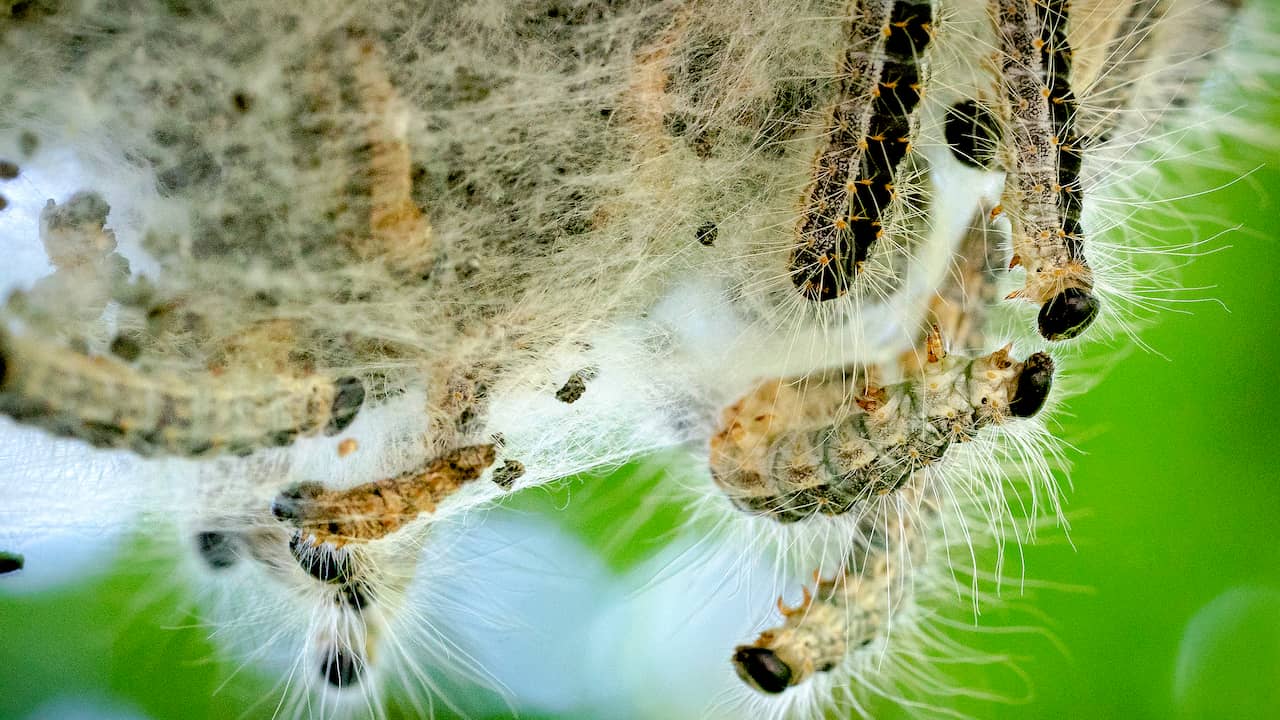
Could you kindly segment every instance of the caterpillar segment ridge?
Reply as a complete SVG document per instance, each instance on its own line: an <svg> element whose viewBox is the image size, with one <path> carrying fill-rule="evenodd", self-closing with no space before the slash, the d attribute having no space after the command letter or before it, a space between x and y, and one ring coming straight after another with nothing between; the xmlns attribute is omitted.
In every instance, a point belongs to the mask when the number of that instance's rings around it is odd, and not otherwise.
<svg viewBox="0 0 1280 720"><path fill-rule="evenodd" d="M1055 365L1048 355L1038 351L1022 362L1011 357L1009 345L976 358L947 354L940 334L936 329L927 337L927 359L918 377L879 387L866 375L836 370L801 378L767 380L725 411L710 446L710 467L716 483L738 509L788 523L816 515L844 515L866 501L898 490L915 472L943 461L951 445L974 440L983 429L1034 415L1043 407L1052 386Z"/></svg>

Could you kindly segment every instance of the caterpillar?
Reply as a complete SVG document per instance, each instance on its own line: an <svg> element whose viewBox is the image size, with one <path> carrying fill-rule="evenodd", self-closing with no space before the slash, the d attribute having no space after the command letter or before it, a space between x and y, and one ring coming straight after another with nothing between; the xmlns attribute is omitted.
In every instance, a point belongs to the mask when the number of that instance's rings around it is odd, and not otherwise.
<svg viewBox="0 0 1280 720"><path fill-rule="evenodd" d="M940 333L931 333L921 378L881 387L862 377L849 378L842 373L814 376L797 381L775 380L764 383L725 412L718 431L711 441L711 466L714 479L738 507L791 523L817 513L835 516L852 511L861 501L897 490L917 471L942 460L951 444L972 440L984 427L1034 415L1043 406L1052 385L1054 363L1046 353L1034 353L1022 362L1010 358L1008 346L974 359L946 354Z"/></svg>
<svg viewBox="0 0 1280 720"><path fill-rule="evenodd" d="M861 523L852 549L831 580L814 573L815 590L804 587L803 600L796 607L787 607L779 597L777 604L783 624L763 631L752 643L736 647L731 660L741 680L764 694L779 694L810 679L817 673L826 673L877 651L884 643L889 616L912 601L912 573L925 563L930 520L937 517L936 501L921 498L915 485L905 489L905 495L918 497L886 511L886 515L869 514Z"/></svg>
<svg viewBox="0 0 1280 720"><path fill-rule="evenodd" d="M142 455L166 454L193 457L221 453L246 454L260 448L284 446L303 436L339 432L351 423L364 403L363 383L356 377L207 378L200 383L157 373L142 373L116 358L83 354L38 338L0 332L0 409L13 418L63 436L74 437L100 448L127 448Z"/></svg>
<svg viewBox="0 0 1280 720"><path fill-rule="evenodd" d="M1073 130L1075 100L1069 84L1070 50L1066 43L1066 13L1064 4L1054 3L1042 14L1035 3L1012 0L998 4L1002 57L1001 75L1012 119L1008 142L1017 159L1005 191L1008 206L1016 207L1013 264L1027 268L1026 286L1015 295L1042 305L1038 321L1041 334L1052 340L1068 339L1082 332L1096 316L1099 308L1092 292L1092 272L1084 259L1079 231L1079 200L1080 139Z"/></svg>
<svg viewBox="0 0 1280 720"><path fill-rule="evenodd" d="M308 688L320 684L344 695L358 689L365 690L387 632L389 611L403 600L403 595L414 574L411 566L390 561L387 553L395 549L383 548L381 556L363 548L316 545L303 539L299 533L245 519L228 519L205 525L192 536L193 549L212 580L220 584L242 582L257 577L275 591L286 593L281 605L295 606L306 612L293 629L305 650L310 668L299 681ZM264 587L246 586L239 591L264 595Z"/></svg>
<svg viewBox="0 0 1280 720"><path fill-rule="evenodd" d="M853 9L838 75L840 82L828 122L826 143L815 162L814 178L804 199L805 209L798 230L799 239L790 262L793 282L807 298L826 301L844 294L882 232L881 218L894 198L894 179L899 165L911 147L912 119L921 95L921 59L932 38L932 3L900 1L859 4Z"/></svg>
<svg viewBox="0 0 1280 720"><path fill-rule="evenodd" d="M272 504L272 512L276 517L291 523L316 543L330 543L340 547L350 541L368 541L385 537L417 519L419 515L434 511L437 504L469 482L476 479L495 461L494 445L480 445L460 448L434 459L424 468L400 476L339 491L326 490L320 485L312 483L294 486L281 493Z"/></svg>

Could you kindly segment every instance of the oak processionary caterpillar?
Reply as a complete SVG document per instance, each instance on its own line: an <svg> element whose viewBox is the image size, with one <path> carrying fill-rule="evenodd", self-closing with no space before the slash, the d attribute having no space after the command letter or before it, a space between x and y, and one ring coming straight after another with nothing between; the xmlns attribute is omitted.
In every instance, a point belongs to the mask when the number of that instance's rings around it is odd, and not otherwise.
<svg viewBox="0 0 1280 720"><path fill-rule="evenodd" d="M800 242L792 259L793 280L805 296L824 301L842 295L882 232L882 217L894 198L896 170L911 146L912 118L921 96L921 58L933 36L931 3L899 1L855 3L848 32L848 48L841 54L839 75L841 86L832 109L826 145L815 164L814 179L807 193L806 208L799 230Z"/></svg>
<svg viewBox="0 0 1280 720"><path fill-rule="evenodd" d="M663 448L693 449L698 465L687 532L742 530L738 544L712 534L695 545L776 577L742 577L788 589L816 568L799 605L749 609L756 634L719 634L700 707L709 715L745 704L768 716L813 716L834 705L866 715L865 695L887 695L932 607L955 599L930 588L951 573L950 548L1003 542L1007 488L1029 483L1036 512L1057 512L1059 446L1048 431L1075 360L1068 348L1106 330L1127 332L1151 248L1108 245L1107 203L1130 191L1129 160L1156 156L1186 113L1208 111L1195 93L1217 69L1238 4L1226 1L878 0L455 3L378 0L354 10L315 0L276 3L56 2L0 2L0 57L23 59L0 79L0 211L7 243L41 252L39 268L9 278L0 320L0 413L79 446L152 458L118 483L137 491L147 529L172 541L215 627L231 637L269 626L264 638L225 642L239 660L286 657L280 713L382 715L395 681L412 699L444 697L430 661L446 655L479 682L503 684L438 634L431 583L447 581L450 522L471 532L501 497ZM22 534L0 553L0 584L35 566ZM913 708L944 701L911 686L896 696ZM1037 335L1025 320L1014 298L1038 306ZM629 612L628 600L601 589L610 611Z"/></svg>

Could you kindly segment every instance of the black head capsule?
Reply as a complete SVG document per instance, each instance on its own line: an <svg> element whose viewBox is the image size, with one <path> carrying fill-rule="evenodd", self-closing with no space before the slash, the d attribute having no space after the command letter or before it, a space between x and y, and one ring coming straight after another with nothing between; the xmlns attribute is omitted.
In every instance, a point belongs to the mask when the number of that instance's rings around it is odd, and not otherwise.
<svg viewBox="0 0 1280 720"><path fill-rule="evenodd" d="M327 435L333 435L347 428L354 420L361 408L365 399L365 389L361 380L352 376L345 376L335 381L335 394L329 422L325 431Z"/></svg>
<svg viewBox="0 0 1280 720"><path fill-rule="evenodd" d="M784 662L770 649L748 646L740 646L734 651L733 662L737 673L742 680L761 692L769 694L779 694L789 687L792 677L792 672L789 666Z"/></svg>
<svg viewBox="0 0 1280 720"><path fill-rule="evenodd" d="M290 552L303 570L316 579L326 583L347 583L352 575L352 562L349 554L345 551L312 544L303 538L301 533L294 533L289 544Z"/></svg>
<svg viewBox="0 0 1280 720"><path fill-rule="evenodd" d="M945 138L954 157L965 165L980 169L991 169L997 153L995 130L998 126L995 116L984 106L973 100L968 100L954 104L947 111L945 121Z"/></svg>
<svg viewBox="0 0 1280 720"><path fill-rule="evenodd" d="M1046 339L1054 341L1070 339L1079 335L1095 320L1100 308L1099 300L1089 291L1077 288L1068 288L1052 298L1042 306L1038 316L1039 333Z"/></svg>
<svg viewBox="0 0 1280 720"><path fill-rule="evenodd" d="M197 551L204 563L214 570L222 570L232 567L239 559L239 547L237 537L230 533L215 531L203 531L196 534L194 539Z"/></svg>
<svg viewBox="0 0 1280 720"><path fill-rule="evenodd" d="M1017 417L1030 417L1036 414L1043 406L1052 387L1054 368L1054 363L1048 355L1042 352L1033 354L1027 358L1019 375L1008 407L1011 414Z"/></svg>
<svg viewBox="0 0 1280 720"><path fill-rule="evenodd" d="M339 689L355 687L359 684L364 668L364 663L361 658L348 650L334 648L328 651L323 657L320 669L322 677L332 686Z"/></svg>
<svg viewBox="0 0 1280 720"><path fill-rule="evenodd" d="M20 554L6 551L0 551L0 575L4 575L16 572L24 568L25 563L24 556Z"/></svg>

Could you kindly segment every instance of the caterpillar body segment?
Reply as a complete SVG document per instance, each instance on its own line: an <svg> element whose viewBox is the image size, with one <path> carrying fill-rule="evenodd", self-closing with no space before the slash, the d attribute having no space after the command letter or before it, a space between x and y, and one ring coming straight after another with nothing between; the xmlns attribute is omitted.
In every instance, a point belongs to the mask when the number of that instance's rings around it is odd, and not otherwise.
<svg viewBox="0 0 1280 720"><path fill-rule="evenodd" d="M371 36L363 33L349 32L340 56L348 63L353 79L354 94L361 109L367 147L364 172L359 174L367 184L368 204L367 232L349 234L344 238L360 258L381 258L392 270L422 275L433 263L433 230L413 198L412 177L412 154L406 138L410 119L403 100L392 83L386 64L386 50Z"/></svg>
<svg viewBox="0 0 1280 720"><path fill-rule="evenodd" d="M805 195L804 212L797 229L799 239L789 263L793 281L804 296L820 302L842 296L882 233L882 220L895 196L894 182L898 169L911 146L915 114L922 92L922 56L932 39L933 11L931 1L882 1L857 4L846 32L847 47L841 57L837 98L831 109L825 145L815 162L814 177Z"/></svg>
<svg viewBox="0 0 1280 720"><path fill-rule="evenodd" d="M461 447L434 459L423 468L395 477L364 484L345 490L329 490L315 483L297 485L280 494L271 507L275 516L290 523L315 543L329 543L340 547L350 542L366 542L386 537L417 519L421 514L434 512L437 504L477 478L494 463L496 453L492 444Z"/></svg>
<svg viewBox="0 0 1280 720"><path fill-rule="evenodd" d="M1082 160L1081 141L1074 129L1076 101L1069 80L1071 51L1066 39L1067 12L1065 2L1036 3L1029 0L999 0L995 5L1001 45L1001 77L1010 117L1007 141L1015 158L1010 170L1005 191L1005 206L1014 209L1014 263L1026 269L1025 286L1013 295L1041 305L1038 321L1040 333L1049 340L1074 338L1093 322L1100 308L1093 291L1093 273L1084 256L1079 220L1082 195L1079 179Z"/></svg>
<svg viewBox="0 0 1280 720"><path fill-rule="evenodd" d="M1010 357L1008 347L974 358L946 354L940 335L935 332L928 338L928 358L919 377L880 387L864 376L853 378L836 371L797 380L777 379L765 382L724 412L719 430L711 440L710 464L714 481L740 510L769 516L781 522L794 522L816 514L837 515L847 513L869 499L895 491L917 471L942 460L951 444L973 440L981 429L1015 418L1033 416L1042 406L1052 385L1053 361L1043 353L1035 353L1022 363Z"/></svg>
<svg viewBox="0 0 1280 720"><path fill-rule="evenodd" d="M938 515L935 502L922 501L910 508L899 506L884 515L872 514L859 523L858 537L839 571L829 580L814 572L815 589L804 588L803 600L797 607L787 607L779 597L777 605L783 619L780 625L764 630L752 643L736 647L731 661L742 682L764 694L780 694L822 673L834 672L882 650L888 639L889 617L913 602L914 575L926 561L930 523ZM912 482L911 491L917 490L919 482Z"/></svg>
<svg viewBox="0 0 1280 720"><path fill-rule="evenodd" d="M32 425L57 435L79 439L99 448L127 448L143 456L172 455L193 457L222 453L246 454L258 449L288 445L299 437L340 431L354 419L364 402L364 384L354 376L334 379L317 375L307 377L235 375L185 378L165 373L143 371L113 357L91 356L33 337L0 331L0 411L21 423Z"/></svg>

